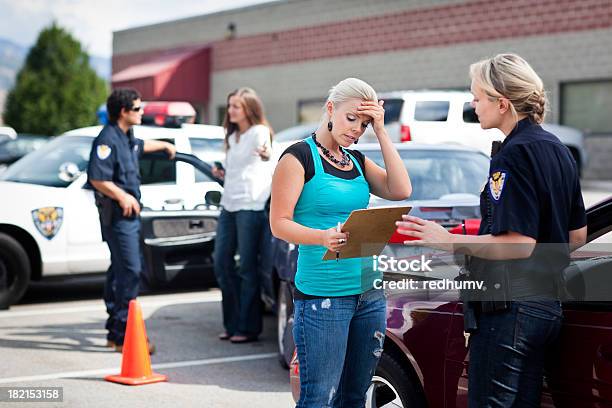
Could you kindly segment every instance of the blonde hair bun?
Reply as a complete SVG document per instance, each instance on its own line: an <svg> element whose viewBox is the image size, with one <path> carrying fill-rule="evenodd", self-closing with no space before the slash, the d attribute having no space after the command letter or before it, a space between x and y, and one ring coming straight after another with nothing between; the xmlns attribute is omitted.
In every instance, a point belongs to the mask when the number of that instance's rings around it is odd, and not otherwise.
<svg viewBox="0 0 612 408"><path fill-rule="evenodd" d="M511 108L514 116L525 115L538 124L543 122L548 108L548 102L542 80L528 62L516 54L499 54L494 57L478 61L470 66L470 78L477 83L489 97L494 98L504 97L511 102Z"/></svg>

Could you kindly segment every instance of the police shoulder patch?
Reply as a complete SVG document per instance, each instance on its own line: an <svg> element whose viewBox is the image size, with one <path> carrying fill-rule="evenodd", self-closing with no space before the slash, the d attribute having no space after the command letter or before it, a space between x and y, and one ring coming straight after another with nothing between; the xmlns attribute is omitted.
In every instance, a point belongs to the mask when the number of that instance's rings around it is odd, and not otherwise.
<svg viewBox="0 0 612 408"><path fill-rule="evenodd" d="M495 171L490 175L489 180L489 189L491 196L495 201L499 201L501 196L507 179L508 173L505 171Z"/></svg>
<svg viewBox="0 0 612 408"><path fill-rule="evenodd" d="M99 145L98 145L96 149L96 153L99 159L103 160L107 159L110 155L112 151L112 149L107 145L101 144Z"/></svg>

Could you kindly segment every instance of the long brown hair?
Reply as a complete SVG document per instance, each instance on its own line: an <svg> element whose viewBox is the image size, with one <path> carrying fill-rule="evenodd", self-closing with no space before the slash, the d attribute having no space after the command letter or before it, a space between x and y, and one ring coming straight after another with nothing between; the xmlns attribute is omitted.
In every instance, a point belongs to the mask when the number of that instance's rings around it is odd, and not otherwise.
<svg viewBox="0 0 612 408"><path fill-rule="evenodd" d="M247 87L243 87L231 92L227 97L226 110L223 125L225 129L225 145L226 149L229 149L229 136L233 133L239 130L237 124L230 122L229 117L229 101L232 96L238 96L239 98L250 126L259 125L257 124L265 125L270 130L270 142L272 142L273 134L273 130L266 119L262 102L254 90Z"/></svg>

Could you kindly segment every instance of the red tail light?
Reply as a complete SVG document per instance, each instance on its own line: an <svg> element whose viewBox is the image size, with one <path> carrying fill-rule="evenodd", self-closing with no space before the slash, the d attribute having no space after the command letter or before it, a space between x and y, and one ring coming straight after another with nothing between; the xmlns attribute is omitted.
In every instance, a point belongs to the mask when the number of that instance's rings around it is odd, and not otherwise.
<svg viewBox="0 0 612 408"><path fill-rule="evenodd" d="M401 234L396 230L387 243L392 244L403 244L405 240L406 241L417 240L418 238L413 237Z"/></svg>
<svg viewBox="0 0 612 408"><path fill-rule="evenodd" d="M401 125L400 130L401 139L399 140L402 142L406 142L411 141L411 136L410 127L407 125Z"/></svg>
<svg viewBox="0 0 612 408"><path fill-rule="evenodd" d="M465 231L463 225L457 225L453 227L447 227L448 231L453 234L470 235L478 235L478 233L481 221L480 219L466 219L464 223L465 227ZM388 242L390 244L402 244L406 241L418 240L418 238L413 237L401 234L396 230L391 237Z"/></svg>

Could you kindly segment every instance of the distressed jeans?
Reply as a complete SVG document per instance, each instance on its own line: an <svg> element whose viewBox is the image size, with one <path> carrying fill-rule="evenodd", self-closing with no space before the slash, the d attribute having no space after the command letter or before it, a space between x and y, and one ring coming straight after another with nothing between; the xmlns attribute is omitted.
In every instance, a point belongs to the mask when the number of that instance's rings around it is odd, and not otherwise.
<svg viewBox="0 0 612 408"><path fill-rule="evenodd" d="M382 353L386 323L386 300L383 291L372 289L360 295L304 300L295 300L293 334L296 346L300 368L300 398L297 408L324 407L363 407L365 403L365 396L380 357Z"/></svg>
<svg viewBox="0 0 612 408"><path fill-rule="evenodd" d="M500 313L480 315L478 321L479 328L470 339L469 376L469 408L516 407L540 407L540 403L546 350L551 349L559 334L562 321L562 313L560 303L556 301L542 301L532 302L514 301L510 310Z"/></svg>

